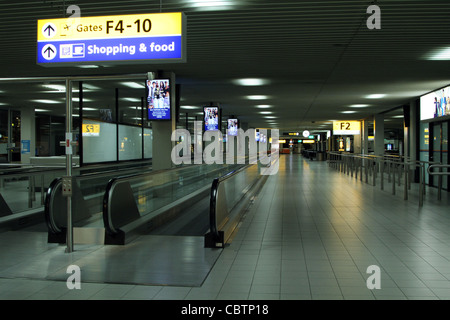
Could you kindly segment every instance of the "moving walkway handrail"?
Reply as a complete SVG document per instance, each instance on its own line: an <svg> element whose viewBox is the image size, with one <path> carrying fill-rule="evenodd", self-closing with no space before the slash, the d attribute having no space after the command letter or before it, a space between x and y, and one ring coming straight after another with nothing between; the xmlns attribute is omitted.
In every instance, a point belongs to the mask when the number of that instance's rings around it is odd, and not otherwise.
<svg viewBox="0 0 450 320"><path fill-rule="evenodd" d="M57 191L59 190L62 183L62 177L58 177L53 179L48 188L45 194L44 205L44 215L49 232L50 233L57 234L62 233L65 226L59 226L54 213L53 206L54 201ZM86 173L81 175L73 176L73 184L76 180L81 181L111 176L112 172L124 171L129 170L135 170L136 167L131 168L127 168L111 171L104 171L92 173ZM139 167L140 168L144 168L151 167L150 164L145 166ZM104 195L103 191L97 195L103 197Z"/></svg>
<svg viewBox="0 0 450 320"><path fill-rule="evenodd" d="M218 191L219 186L221 183L252 166L256 164L249 164L245 166L228 173L220 177L214 179L212 183L210 197L210 209L209 213L210 221L210 232L215 242L220 242L220 237L219 232L217 224L217 214L216 207Z"/></svg>
<svg viewBox="0 0 450 320"><path fill-rule="evenodd" d="M113 193L115 188L120 184L134 181L141 178L160 175L166 172L176 173L185 170L192 170L193 167L200 168L204 165L195 165L177 167L159 170L148 173L143 174L143 173L128 175L111 179L108 183L106 187L103 199L103 219L105 230L109 235L116 235L121 232L119 230L115 225L111 215L112 213L111 206ZM173 181L170 183L178 183L178 181ZM197 176L193 176L192 178L199 177Z"/></svg>

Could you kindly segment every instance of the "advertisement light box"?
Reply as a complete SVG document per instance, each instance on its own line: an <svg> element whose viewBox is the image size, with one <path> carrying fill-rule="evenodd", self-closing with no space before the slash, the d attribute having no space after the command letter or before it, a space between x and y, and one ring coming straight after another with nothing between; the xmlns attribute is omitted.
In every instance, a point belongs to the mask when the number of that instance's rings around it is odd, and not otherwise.
<svg viewBox="0 0 450 320"><path fill-rule="evenodd" d="M147 120L171 120L171 108L170 85L170 79L155 79L146 81L147 105Z"/></svg>
<svg viewBox="0 0 450 320"><path fill-rule="evenodd" d="M210 106L208 107L204 107L204 127L205 131L214 131L219 130L220 119L219 108L220 107Z"/></svg>
<svg viewBox="0 0 450 320"><path fill-rule="evenodd" d="M425 120L443 117L446 116L450 116L450 86L444 88L430 93L421 97L420 100L420 120Z"/></svg>
<svg viewBox="0 0 450 320"><path fill-rule="evenodd" d="M228 128L227 134L231 136L237 136L238 134L238 119L228 119Z"/></svg>
<svg viewBox="0 0 450 320"><path fill-rule="evenodd" d="M179 12L173 13L162 13L127 15L50 19L42 19L37 21L37 63L44 66L71 66L86 63L102 62L102 64L133 63L159 63L186 62L185 50L186 30L184 13Z"/></svg>

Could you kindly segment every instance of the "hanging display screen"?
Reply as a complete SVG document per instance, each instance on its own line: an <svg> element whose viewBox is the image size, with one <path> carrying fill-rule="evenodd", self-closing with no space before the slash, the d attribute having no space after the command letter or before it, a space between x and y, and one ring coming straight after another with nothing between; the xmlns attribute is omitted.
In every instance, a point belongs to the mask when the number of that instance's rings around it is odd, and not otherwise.
<svg viewBox="0 0 450 320"><path fill-rule="evenodd" d="M214 131L219 130L220 119L219 108L220 107L210 106L208 107L204 107L204 130L207 131Z"/></svg>
<svg viewBox="0 0 450 320"><path fill-rule="evenodd" d="M237 136L238 134L238 119L228 119L228 129L227 134L231 136Z"/></svg>
<svg viewBox="0 0 450 320"><path fill-rule="evenodd" d="M450 116L450 86L444 88L430 93L421 97L420 100L420 120L424 120L442 117L445 116Z"/></svg>
<svg viewBox="0 0 450 320"><path fill-rule="evenodd" d="M156 79L154 80L147 80L146 84L147 92L147 115L148 120L171 120L171 107L170 84L170 79Z"/></svg>

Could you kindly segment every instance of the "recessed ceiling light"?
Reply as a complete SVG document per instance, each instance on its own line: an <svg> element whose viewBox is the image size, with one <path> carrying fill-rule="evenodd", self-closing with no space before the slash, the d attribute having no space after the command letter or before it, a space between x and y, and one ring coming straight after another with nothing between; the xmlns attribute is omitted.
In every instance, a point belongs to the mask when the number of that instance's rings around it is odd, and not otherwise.
<svg viewBox="0 0 450 320"><path fill-rule="evenodd" d="M349 107L354 108L364 108L370 106L367 104L352 104L354 105L350 105Z"/></svg>
<svg viewBox="0 0 450 320"><path fill-rule="evenodd" d="M386 94L370 94L372 95L367 95L366 98L371 99L380 99L386 96Z"/></svg>
<svg viewBox="0 0 450 320"><path fill-rule="evenodd" d="M266 85L270 83L269 81L265 79L255 78L242 78L244 79L239 79L233 80L233 83L237 85L244 86L261 86Z"/></svg>
<svg viewBox="0 0 450 320"><path fill-rule="evenodd" d="M265 95L250 95L245 97L248 99L251 100L264 100L269 99L269 96Z"/></svg>

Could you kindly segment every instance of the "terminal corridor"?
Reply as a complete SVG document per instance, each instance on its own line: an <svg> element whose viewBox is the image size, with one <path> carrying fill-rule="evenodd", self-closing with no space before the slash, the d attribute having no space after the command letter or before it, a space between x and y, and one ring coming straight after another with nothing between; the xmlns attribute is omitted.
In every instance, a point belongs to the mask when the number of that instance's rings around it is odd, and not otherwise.
<svg viewBox="0 0 450 320"><path fill-rule="evenodd" d="M0 234L0 241L10 243L9 250L2 250L0 260L0 299L173 299L237 300L258 299L282 300L295 299L301 300L406 299L450 299L450 217L448 213L448 198L446 193L440 202L435 201L434 189L429 188L423 207L419 207L413 194L406 202L400 195L393 195L330 168L325 161L312 161L296 154L280 155L278 174L270 176L247 210L230 244L223 249L216 249L220 254L202 283L196 286L131 284L104 282L92 278L83 282L83 267L81 271L81 290L69 290L65 283L67 265L83 262L88 267L113 256L117 257L140 244L139 239L124 246L76 245L74 253L66 254L62 245L46 244L44 232L32 230L10 231ZM369 289L366 281L374 272L367 273L368 266L379 266L379 289ZM142 250L130 250L123 260L143 261ZM49 256L53 257L53 271L49 266ZM63 274L58 280L50 272ZM99 268L98 273L107 272Z"/></svg>

